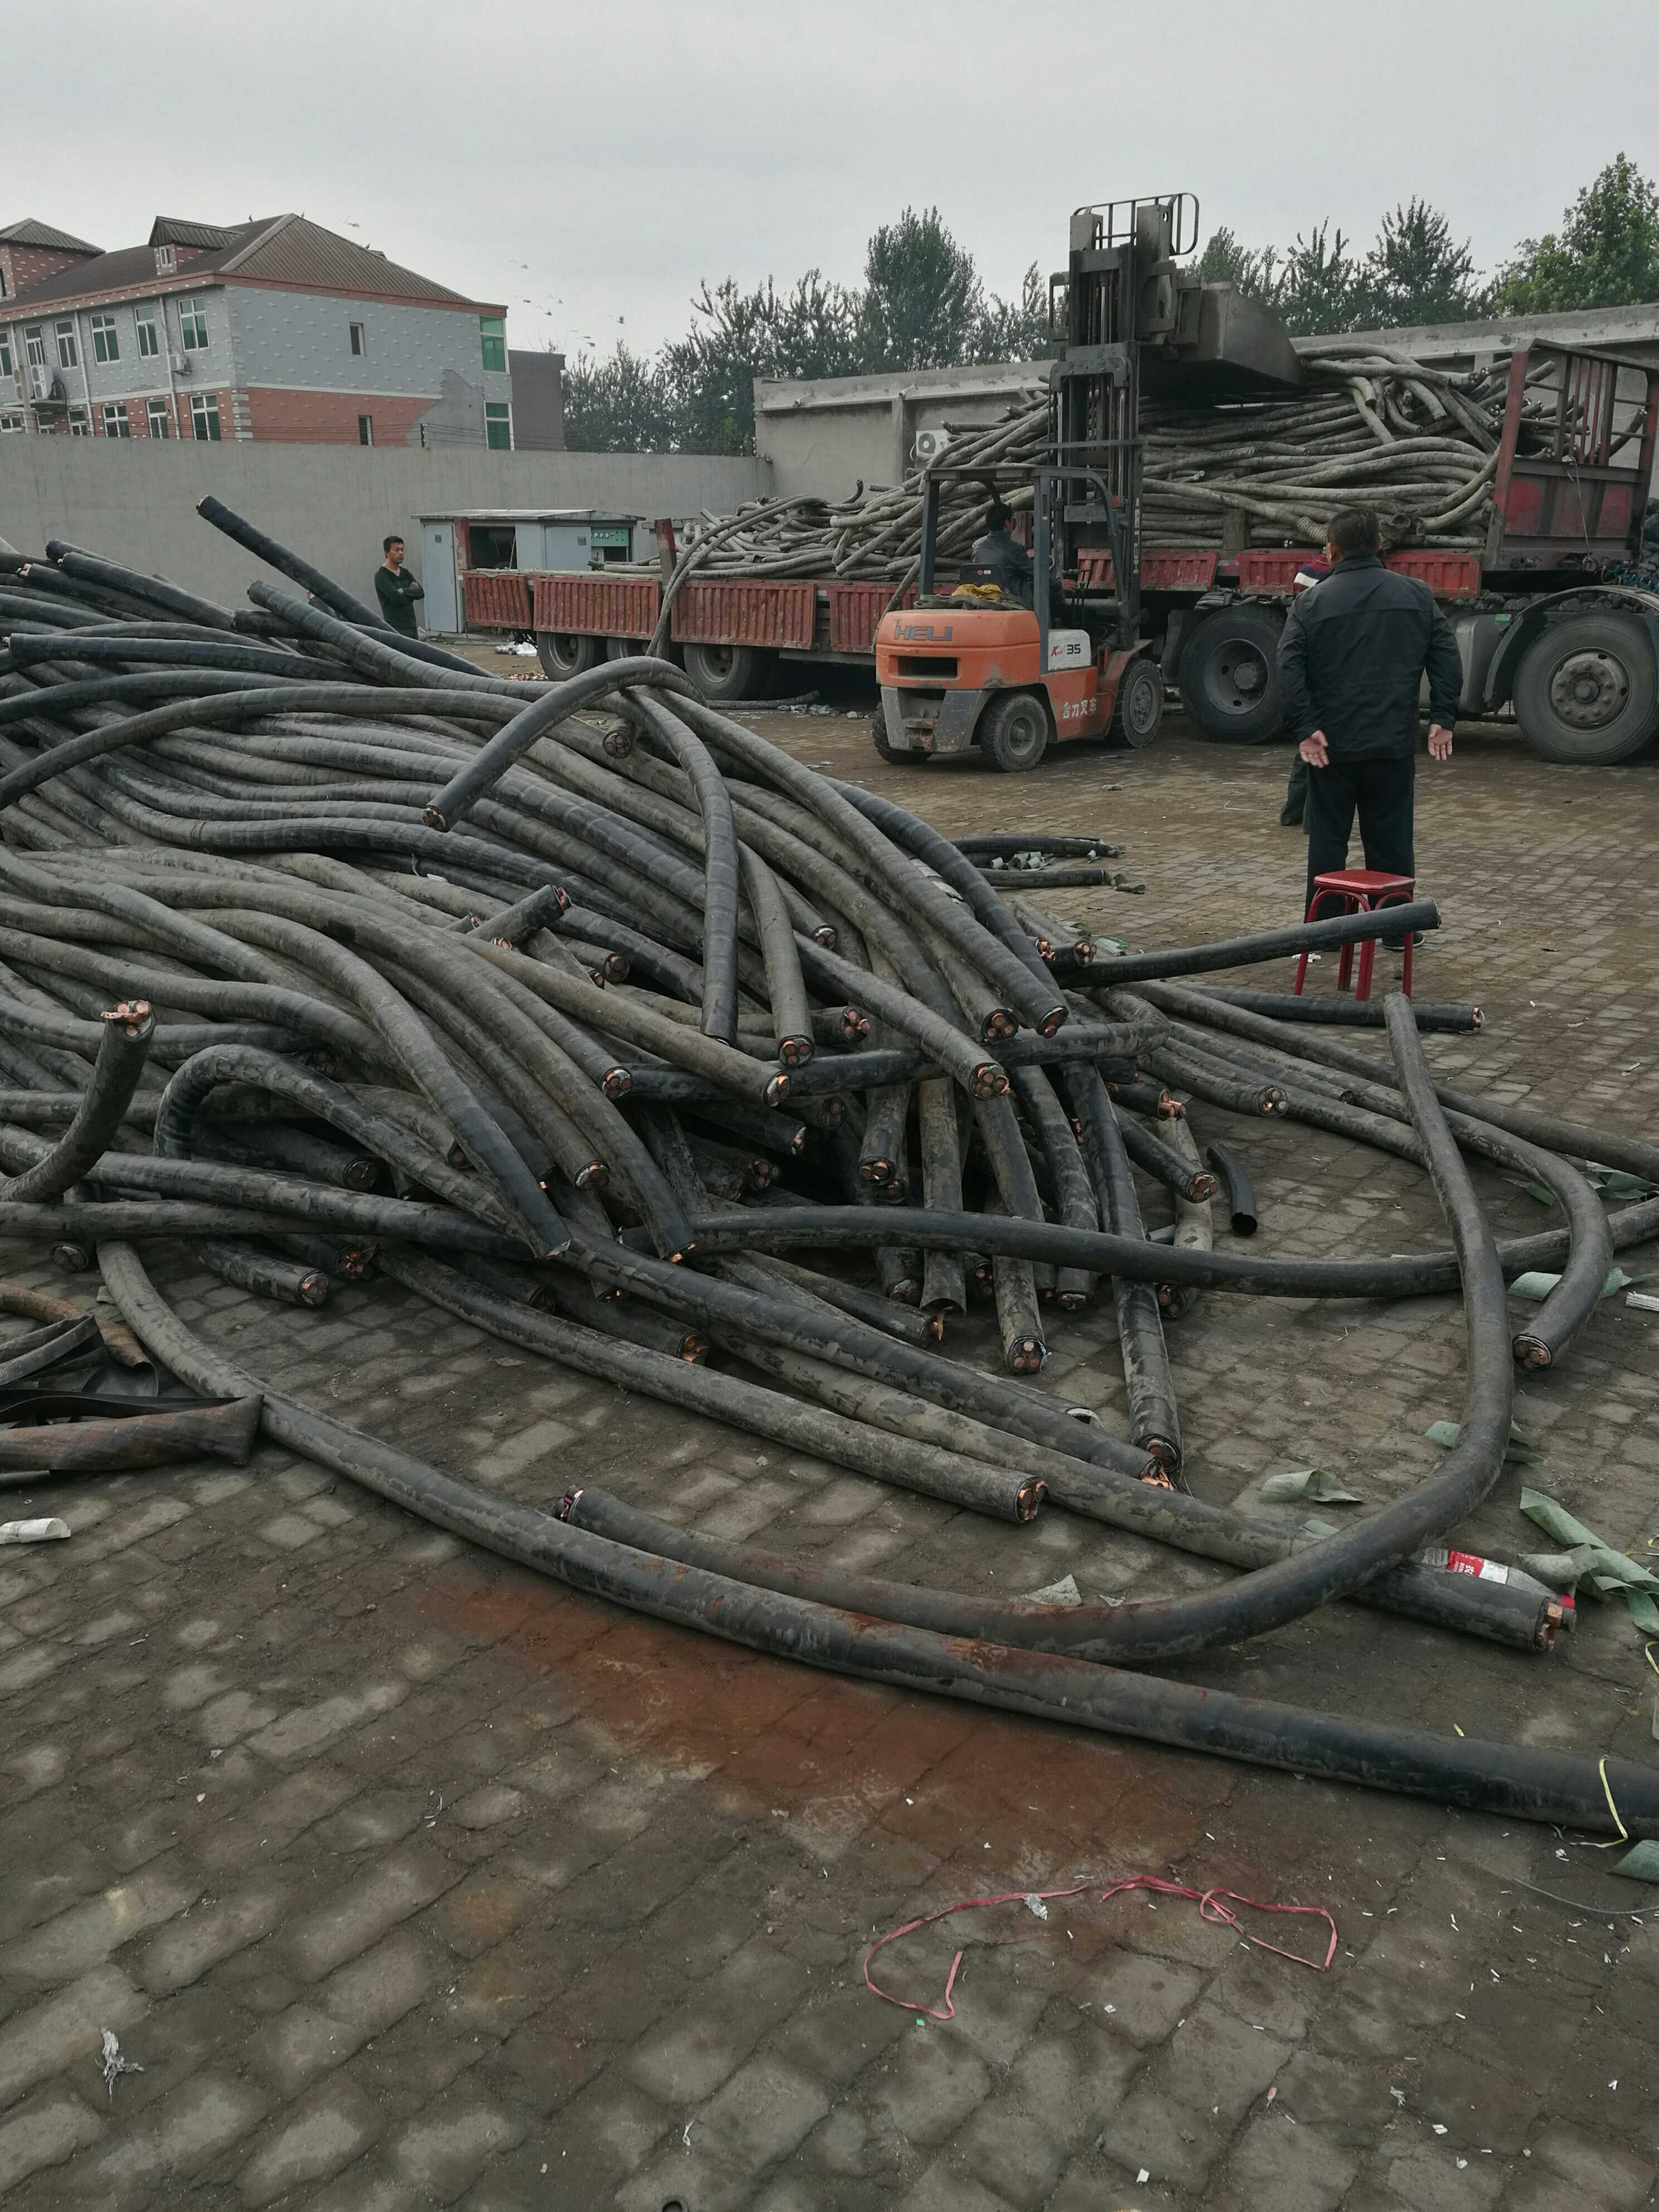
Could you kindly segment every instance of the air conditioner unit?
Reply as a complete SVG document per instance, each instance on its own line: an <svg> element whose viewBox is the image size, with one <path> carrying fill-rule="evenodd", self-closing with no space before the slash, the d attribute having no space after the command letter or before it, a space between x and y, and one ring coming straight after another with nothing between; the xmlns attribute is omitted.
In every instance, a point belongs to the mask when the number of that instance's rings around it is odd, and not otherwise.
<svg viewBox="0 0 1659 2212"><path fill-rule="evenodd" d="M46 367L30 364L27 368L27 391L29 398L38 401L46 400L51 395L51 374Z"/></svg>
<svg viewBox="0 0 1659 2212"><path fill-rule="evenodd" d="M924 429L918 432L914 443L913 456L916 462L925 466L939 460L952 442L951 432L942 428L933 429Z"/></svg>
<svg viewBox="0 0 1659 2212"><path fill-rule="evenodd" d="M186 376L191 373L191 362L189 354L180 351L171 351L168 356L170 369L174 376Z"/></svg>

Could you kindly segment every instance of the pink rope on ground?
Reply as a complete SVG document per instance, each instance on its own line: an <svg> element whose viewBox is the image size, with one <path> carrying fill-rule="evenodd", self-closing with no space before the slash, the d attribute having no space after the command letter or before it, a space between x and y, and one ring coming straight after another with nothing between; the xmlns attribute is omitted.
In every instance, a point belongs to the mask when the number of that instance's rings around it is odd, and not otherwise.
<svg viewBox="0 0 1659 2212"><path fill-rule="evenodd" d="M1220 1887L1201 1891L1146 1874L1112 1881L1098 1894L1103 1904L1124 1891L1146 1890L1196 1902L1202 1918L1232 1927L1246 1943L1317 1972L1329 1971L1340 1940L1334 1918L1325 1907L1275 1904L1253 1900ZM1092 1889L1093 1882L1086 1881L1042 1892L1019 1891L969 1899L917 1917L886 1933L870 1946L862 1963L863 1978L869 1991L884 2002L944 2023L955 2018L952 1993L965 1951L959 1947L951 1964L939 2008L929 2007L896 1996L874 1984L870 1966L877 1953L889 1944L920 1929L961 1911L1024 1902L1032 1896L1044 1902L1071 1898ZM1246 1929L1231 1908L1233 1905L1265 1913L1323 1918L1329 1929L1329 1942L1323 1960L1310 1959L1270 1942Z"/></svg>

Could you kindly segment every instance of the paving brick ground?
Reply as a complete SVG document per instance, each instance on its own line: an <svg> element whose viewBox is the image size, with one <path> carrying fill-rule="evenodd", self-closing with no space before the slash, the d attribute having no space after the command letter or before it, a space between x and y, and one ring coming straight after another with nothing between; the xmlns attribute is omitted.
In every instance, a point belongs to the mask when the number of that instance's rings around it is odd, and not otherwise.
<svg viewBox="0 0 1659 2212"><path fill-rule="evenodd" d="M815 1675L612 1612L469 1550L313 1468L265 1448L246 1473L185 1468L57 1489L71 1543L0 1554L0 2196L21 2212L164 2205L404 2212L424 2207L905 2212L1605 2212L1652 2204L1659 2157L1659 1942L1650 1922L1561 1907L1535 1891L1638 1911L1648 1897L1557 1834L1028 1723ZM953 1586L1018 1593L1072 1571L1089 1597L1200 1586L1210 1573L1054 1512L1021 1533L892 1493L533 1361L373 1285L304 1316L245 1298L179 1264L161 1270L186 1316L256 1373L520 1496L550 1500L580 1475L706 1527ZM1473 1081L1638 1130L1655 1121L1659 772L1553 770L1492 733L1422 781L1420 870L1448 924L1425 950L1419 994L1479 999L1490 1024L1431 1054ZM860 721L829 715L769 723L797 753L903 797L949 830L1041 824L1124 838L1146 895L1067 894L1066 908L1152 944L1281 921L1295 912L1302 848L1275 820L1286 755L1209 748L1175 725L1144 757L1072 750L1033 777L878 767ZM1381 1500L1434 1464L1423 1429L1459 1405L1462 1338L1449 1299L1395 1307L1266 1305L1204 1298L1174 1336L1197 1490L1232 1499L1275 1465L1319 1462ZM1654 1679L1623 1616L1599 1611L1555 1657L1528 1660L1344 1608L1191 1668L1194 1679L1434 1726L1650 1758ZM1539 1480L1618 1544L1642 1550L1659 1527L1659 1340L1653 1319L1610 1302L1564 1368L1524 1386ZM955 2021L922 2024L864 1992L858 1960L874 1934L950 1899L1139 1871L1331 1909L1340 1938L1328 1976L1259 1954L1167 1898L963 1917L884 1955L890 1984L930 1999L965 1941ZM1291 1128L1233 1127L1251 1157L1273 1250L1401 1249L1438 1234L1423 1183L1403 1166ZM1113 1414L1122 1392L1108 1333L1096 1315L1057 1330L1052 1382ZM1468 1531L1475 1546L1524 1540L1510 1476ZM143 2068L105 2092L97 2055L105 2027ZM1500 1224L1537 1225L1529 1200L1492 1181Z"/></svg>

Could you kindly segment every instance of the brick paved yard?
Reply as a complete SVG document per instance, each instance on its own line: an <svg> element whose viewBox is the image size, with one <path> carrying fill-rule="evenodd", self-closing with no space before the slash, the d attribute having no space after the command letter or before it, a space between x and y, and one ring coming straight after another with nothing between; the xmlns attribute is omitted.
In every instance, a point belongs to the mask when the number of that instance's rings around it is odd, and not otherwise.
<svg viewBox="0 0 1659 2212"><path fill-rule="evenodd" d="M589 2208L1102 2212L1204 2206L1223 2212L1596 2212L1652 2204L1659 2167L1659 1935L1651 1923L1564 1908L1522 1886L1638 1911L1652 1897L1556 1835L823 1678L617 1613L467 1549L308 1466L264 1448L246 1472L166 1472L55 1488L74 1540L0 1556L0 2197L22 2212L54 2208ZM1053 1510L1021 1531L889 1492L536 1362L373 1284L312 1315L264 1305L179 1266L158 1269L186 1317L252 1370L422 1453L543 1502L583 1478L710 1529L954 1587L1018 1594L1073 1572L1089 1599L1200 1586L1213 1573ZM1472 1082L1650 1133L1659 1091L1659 769L1553 770L1492 733L1421 781L1419 869L1447 926L1424 950L1419 995L1479 1000L1489 1026L1429 1048ZM798 753L902 797L950 831L1036 824L1124 838L1147 894L1055 893L1054 902L1152 945L1279 923L1295 914L1302 842L1276 823L1287 754L1212 749L1175 724L1146 757L1077 749L1024 780L963 767L882 770L860 718L763 721ZM1319 1463L1380 1502L1435 1463L1424 1427L1460 1407L1462 1340L1453 1301L1319 1309L1207 1296L1171 1332L1196 1490L1231 1501L1276 1466ZM1191 1668L1192 1679L1431 1727L1650 1758L1654 1678L1623 1609L1595 1608L1554 1657L1527 1658L1346 1607ZM1524 1383L1519 1416L1542 1442L1528 1474L1621 1547L1659 1533L1659 1321L1610 1300L1562 1369ZM1340 1938L1328 1976L1258 1954L1170 1899L960 1917L883 1954L888 1985L932 2002L962 1940L956 2021L925 2024L865 1993L858 1962L874 1934L952 1899L1139 1871L1330 1908ZM1440 1237L1427 1186L1407 1167L1293 1127L1237 1126L1262 1198L1264 1250L1391 1252ZM1054 1386L1120 1412L1115 1354L1099 1313L1054 1328ZM1468 1533L1475 1548L1526 1547L1512 1470ZM105 2093L97 2056L103 2027L144 2068ZM1487 1177L1500 1227L1538 1227L1531 1200ZM44 1281L15 1247L0 1269Z"/></svg>

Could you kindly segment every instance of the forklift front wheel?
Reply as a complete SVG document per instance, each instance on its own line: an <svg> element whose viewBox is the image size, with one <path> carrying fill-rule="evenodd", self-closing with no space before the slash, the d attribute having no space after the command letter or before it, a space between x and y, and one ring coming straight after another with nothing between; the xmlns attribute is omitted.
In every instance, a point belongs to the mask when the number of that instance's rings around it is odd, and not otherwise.
<svg viewBox="0 0 1659 2212"><path fill-rule="evenodd" d="M1051 733L1048 703L1041 695L1030 691L1009 691L998 694L987 706L980 722L977 738L986 758L1004 773L1024 773L1037 768L1046 751Z"/></svg>
<svg viewBox="0 0 1659 2212"><path fill-rule="evenodd" d="M1164 681L1161 669L1155 659L1142 658L1131 662L1123 672L1108 734L1108 742L1121 747L1139 748L1151 744L1159 732L1164 709Z"/></svg>
<svg viewBox="0 0 1659 2212"><path fill-rule="evenodd" d="M882 760L888 764L926 765L930 757L925 750L900 751L892 745L887 732L884 709L878 708L872 718L871 732L873 746Z"/></svg>

